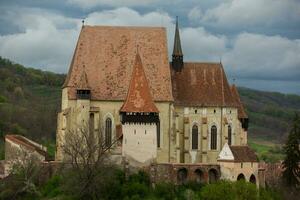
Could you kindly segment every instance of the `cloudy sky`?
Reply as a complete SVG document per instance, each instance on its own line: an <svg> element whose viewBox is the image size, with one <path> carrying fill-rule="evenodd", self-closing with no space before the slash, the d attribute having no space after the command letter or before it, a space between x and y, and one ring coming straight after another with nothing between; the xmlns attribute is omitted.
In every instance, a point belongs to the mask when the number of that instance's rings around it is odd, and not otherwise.
<svg viewBox="0 0 300 200"><path fill-rule="evenodd" d="M167 27L169 52L171 52L173 42L175 17L179 15L180 25L180 31L185 61L222 61L230 81L234 79L237 85L258 89L300 94L300 0L154 0L29 0L0 0L0 56L10 59L23 65L61 73L67 72L81 26L82 18L89 25L125 25L162 26Z"/></svg>

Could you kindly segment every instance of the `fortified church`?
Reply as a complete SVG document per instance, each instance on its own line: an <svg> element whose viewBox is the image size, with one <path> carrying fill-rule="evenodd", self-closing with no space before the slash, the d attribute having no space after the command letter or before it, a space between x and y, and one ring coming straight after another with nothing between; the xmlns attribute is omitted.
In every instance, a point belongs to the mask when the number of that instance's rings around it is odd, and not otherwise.
<svg viewBox="0 0 300 200"><path fill-rule="evenodd" d="M137 27L83 26L80 33L68 74L62 89L62 109L58 116L56 161L68 161L63 149L66 133L84 126L88 126L88 130L96 137L101 138L104 145L109 148L109 153L112 157L124 159L131 165L142 167L149 166L152 170L151 177L157 180L165 178L176 181L183 181L190 179L211 181L220 178L233 180L242 179L258 184L259 171L257 158L253 151L247 146L247 139L248 117L242 104L236 87L228 83L222 63L204 62L191 62L185 61L181 45L179 29L177 20L176 25L173 51L171 61L168 56L166 29L161 27Z"/></svg>

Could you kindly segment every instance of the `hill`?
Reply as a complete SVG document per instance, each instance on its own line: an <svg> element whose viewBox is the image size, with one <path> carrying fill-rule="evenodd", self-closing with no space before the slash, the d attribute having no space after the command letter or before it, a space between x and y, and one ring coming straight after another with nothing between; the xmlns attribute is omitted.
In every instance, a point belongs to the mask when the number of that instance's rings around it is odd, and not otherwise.
<svg viewBox="0 0 300 200"><path fill-rule="evenodd" d="M53 155L56 127L56 113L60 110L61 87L66 75L53 73L25 67L0 57L0 137L7 133L21 134L34 140L47 145L51 149ZM300 96L294 95L289 95L272 92L265 92L244 88L239 88L240 95L248 113L250 119L249 134L250 145L261 153L276 151L277 145L283 142L288 130L289 123L293 116L294 112L300 110ZM3 157L3 144L0 144L0 158Z"/></svg>
<svg viewBox="0 0 300 200"><path fill-rule="evenodd" d="M56 114L59 110L61 94L61 86L63 83L65 75L58 74L25 67L19 64L14 63L6 59L0 58L0 161L3 156L3 135L9 133L20 134L47 145L50 149L54 150L54 146L56 126Z"/></svg>

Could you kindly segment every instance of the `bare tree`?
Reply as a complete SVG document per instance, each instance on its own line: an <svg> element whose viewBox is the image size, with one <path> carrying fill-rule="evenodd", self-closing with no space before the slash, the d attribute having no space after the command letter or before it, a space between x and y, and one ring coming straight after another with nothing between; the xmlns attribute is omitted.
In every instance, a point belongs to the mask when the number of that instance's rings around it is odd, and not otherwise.
<svg viewBox="0 0 300 200"><path fill-rule="evenodd" d="M21 197L27 196L29 195L33 197L38 197L40 194L37 188L39 183L39 177L41 170L40 160L31 152L23 150L15 150L16 158L9 162L10 168L9 176L0 184L0 194L1 198L6 199L17 199Z"/></svg>
<svg viewBox="0 0 300 200"><path fill-rule="evenodd" d="M115 169L110 161L108 154L108 151L118 139L114 139L110 146L106 146L101 133L94 135L94 131L88 129L87 126L83 126L75 130L67 132L65 136L65 143L63 147L63 151L65 156L64 160L71 165L71 169L68 171L71 172L72 176L68 176L70 183L68 188L67 188L70 192L75 193L81 198L98 199L100 196L99 189L104 183L105 176L108 176Z"/></svg>

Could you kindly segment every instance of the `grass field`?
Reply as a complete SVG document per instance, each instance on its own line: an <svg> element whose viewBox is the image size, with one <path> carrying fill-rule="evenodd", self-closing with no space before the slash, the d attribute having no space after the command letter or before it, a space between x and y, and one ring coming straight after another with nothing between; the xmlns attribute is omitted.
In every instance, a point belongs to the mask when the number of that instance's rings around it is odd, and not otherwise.
<svg viewBox="0 0 300 200"><path fill-rule="evenodd" d="M253 149L254 149L260 161L273 162L278 162L284 159L283 146L284 145L276 143L273 141L269 141L265 139L253 138L249 138L248 143L249 146Z"/></svg>

